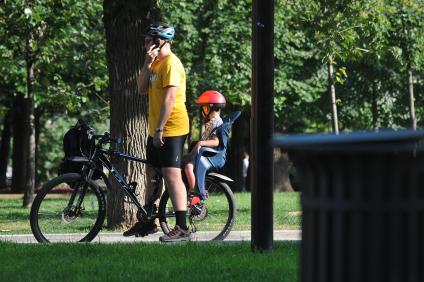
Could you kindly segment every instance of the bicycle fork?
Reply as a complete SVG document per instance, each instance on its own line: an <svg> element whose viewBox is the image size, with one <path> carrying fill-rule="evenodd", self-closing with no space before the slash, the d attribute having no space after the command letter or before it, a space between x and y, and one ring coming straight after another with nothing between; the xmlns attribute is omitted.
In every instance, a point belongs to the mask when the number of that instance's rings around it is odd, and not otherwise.
<svg viewBox="0 0 424 282"><path fill-rule="evenodd" d="M85 209L82 206L83 201L85 196L88 189L88 181L92 176L95 170L91 169L90 169L87 176L85 176L83 181L83 185L80 189L80 186L81 182L76 182L70 187L74 190L73 191L64 212L66 211L65 216L66 214L69 218L71 215L74 219L75 218L79 216L81 211ZM79 190L81 191L75 205L74 204L75 199L77 194Z"/></svg>

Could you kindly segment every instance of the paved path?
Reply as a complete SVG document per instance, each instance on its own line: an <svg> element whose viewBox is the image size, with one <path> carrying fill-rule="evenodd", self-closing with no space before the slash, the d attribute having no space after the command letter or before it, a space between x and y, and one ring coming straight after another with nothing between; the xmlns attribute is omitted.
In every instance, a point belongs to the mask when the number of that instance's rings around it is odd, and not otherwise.
<svg viewBox="0 0 424 282"><path fill-rule="evenodd" d="M121 233L101 233L91 242L100 243L112 243L119 242L126 243L149 242L159 242L159 238L163 233L159 231L158 233L150 235L146 237L123 237ZM301 232L298 230L274 230L274 241L300 241L301 237ZM9 241L19 243L35 243L37 242L32 234L27 234L23 235L0 235L0 241ZM234 242L251 241L251 231L231 231L227 238L223 242ZM210 240L209 232L197 232L194 237L192 241L206 241ZM56 237L58 241L66 241L66 236L59 234Z"/></svg>

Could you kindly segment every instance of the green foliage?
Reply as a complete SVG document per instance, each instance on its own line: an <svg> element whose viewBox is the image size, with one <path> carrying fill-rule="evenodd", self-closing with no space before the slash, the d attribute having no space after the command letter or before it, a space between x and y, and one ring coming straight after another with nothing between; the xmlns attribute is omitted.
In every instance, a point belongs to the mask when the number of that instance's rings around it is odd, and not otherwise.
<svg viewBox="0 0 424 282"><path fill-rule="evenodd" d="M182 60L186 68L188 80L187 90L188 98L188 106L192 114L198 111L194 101L203 91L210 89L218 90L226 96L230 104L245 107L250 105L250 86L251 60L250 55L251 37L250 4L245 1L220 0L216 1L170 1L163 1L161 7L164 20L176 25L176 36L173 48Z"/></svg>
<svg viewBox="0 0 424 282"><path fill-rule="evenodd" d="M387 16L390 22L389 37L391 44L394 48L398 48L401 53L402 62L406 67L420 65L423 61L422 54L424 50L424 37L422 36L424 31L424 24L423 20L424 16L424 1L420 0L400 0L398 1L387 1Z"/></svg>
<svg viewBox="0 0 424 282"><path fill-rule="evenodd" d="M35 93L36 113L40 118L40 135L39 144L38 171L40 180L55 174L60 160L63 156L61 145L63 134L75 120L68 117L81 117L88 120L98 121L107 119L109 112L109 106L107 92L108 80L102 17L102 0L85 2L77 0L52 1L42 0L34 2L20 1L7 1L0 5L0 105L6 108L10 107L14 96L19 92L26 93L26 70L27 64L30 60L34 62L35 76ZM29 58L26 48L26 43L30 35L33 39L33 57Z"/></svg>
<svg viewBox="0 0 424 282"><path fill-rule="evenodd" d="M0 76L0 90L12 95L18 92L26 93L26 63L28 59L26 55L26 42L31 33L34 38L33 57L36 78L35 95L37 108L52 113L61 113L65 110L75 114L85 107L90 108L94 106L90 101L97 100L96 97L101 96L105 98L107 86L107 73L103 32L103 25L101 20L102 10L101 0L86 3L76 0L67 0L65 1L40 1L29 4L25 1L8 1L0 7L1 30L4 35L0 40L1 55L0 60L0 73L5 74Z"/></svg>
<svg viewBox="0 0 424 282"><path fill-rule="evenodd" d="M275 106L276 126L277 130L293 132L297 131L320 130L324 129L326 125L317 123L318 120L325 120L321 110L315 104L320 103L321 97L326 85L325 70L321 63L321 59L317 54L315 48L298 19L299 13L297 3L293 3L289 1L278 1L275 10L275 98ZM308 115L303 114L308 111Z"/></svg>
<svg viewBox="0 0 424 282"><path fill-rule="evenodd" d="M288 132L310 132L331 131L331 110L327 95L327 77L326 62L334 62L338 112L341 130L368 130L377 124L380 128L402 128L408 126L407 68L412 67L414 74L414 89L416 96L418 126L424 126L423 90L424 74L424 0L353 0L301 0L297 1L277 0L275 4L275 92L274 109L276 130ZM43 0L32 2L17 0L0 3L0 120L8 110L16 93L26 93L26 68L25 43L30 33L34 36L36 111L41 115L40 160L40 171L53 171L60 154L61 133L81 115L103 129L109 116L108 77L101 0L89 1L74 0L54 1ZM251 79L251 22L252 0L215 0L165 0L161 1L127 1L125 5L117 1L108 13L118 13L121 21L132 20L143 5L149 5L168 22L177 26L173 50L182 60L187 72L187 105L194 124L198 123L198 107L194 102L198 95L209 88L221 91L229 100L229 108L236 107L246 112L250 109ZM54 139L58 147L48 150Z"/></svg>

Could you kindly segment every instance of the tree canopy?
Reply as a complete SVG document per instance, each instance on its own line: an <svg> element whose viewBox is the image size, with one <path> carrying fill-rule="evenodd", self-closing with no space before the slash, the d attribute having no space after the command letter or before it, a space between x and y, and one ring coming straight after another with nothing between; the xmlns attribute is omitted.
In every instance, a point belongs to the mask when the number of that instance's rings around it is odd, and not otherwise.
<svg viewBox="0 0 424 282"><path fill-rule="evenodd" d="M331 132L331 111L327 88L327 74L326 63L331 62L335 68L335 84L340 130L345 131L411 127L408 101L408 70L413 70L412 83L414 87L418 128L424 125L423 117L424 49L424 0L373 1L319 0L304 0L300 1L276 0L275 5L275 90L274 110L276 131L288 132ZM40 0L29 3L23 0L3 1L0 6L0 120L3 121L8 111L13 108L13 99L19 93L26 94L25 43L30 29L34 33L35 109L40 115L39 164L39 175L45 175L46 169L52 173L60 158L60 135L74 120L69 119L83 116L92 121L100 128L108 128L109 108L108 83L103 16L103 0L89 1L74 0L54 1ZM207 89L216 89L226 96L230 104L249 113L251 86L251 1L219 0L166 0L158 1L164 21L175 25L177 33L172 49L183 61L187 74L187 103L192 119L198 115L194 99Z"/></svg>

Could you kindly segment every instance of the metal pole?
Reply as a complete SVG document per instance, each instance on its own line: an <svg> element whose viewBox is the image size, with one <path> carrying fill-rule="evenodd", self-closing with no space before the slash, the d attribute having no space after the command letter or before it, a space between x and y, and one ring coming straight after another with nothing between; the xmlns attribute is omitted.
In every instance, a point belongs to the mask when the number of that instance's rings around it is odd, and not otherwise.
<svg viewBox="0 0 424 282"><path fill-rule="evenodd" d="M273 149L270 142L272 138L274 126L273 108L274 90L274 0L253 0L252 37L252 102L251 127L253 131L251 135L252 157L251 189L252 193L251 197L252 215L251 246L253 250L264 251L271 250L273 246Z"/></svg>

